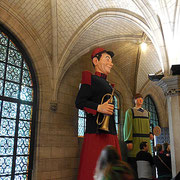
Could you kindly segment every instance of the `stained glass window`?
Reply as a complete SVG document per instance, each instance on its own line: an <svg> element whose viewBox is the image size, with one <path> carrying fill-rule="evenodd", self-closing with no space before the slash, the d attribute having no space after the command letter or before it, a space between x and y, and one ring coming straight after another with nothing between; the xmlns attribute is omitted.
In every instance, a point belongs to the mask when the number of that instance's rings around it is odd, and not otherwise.
<svg viewBox="0 0 180 180"><path fill-rule="evenodd" d="M86 115L84 111L79 109L78 112L78 135L79 137L83 137L84 135L84 134L86 127Z"/></svg>
<svg viewBox="0 0 180 180"><path fill-rule="evenodd" d="M144 98L143 108L149 111L150 113L150 124L151 132L155 126L159 126L159 120L158 115L155 104L152 98L151 99L151 95L150 97L149 95ZM156 145L154 141L154 139L151 143L152 151L153 153L153 146L154 146Z"/></svg>
<svg viewBox="0 0 180 180"><path fill-rule="evenodd" d="M150 122L151 130L156 126L160 125L159 124L158 114L156 108L155 104L153 100L150 96L146 96L144 100L143 107L145 109L149 111L150 113Z"/></svg>
<svg viewBox="0 0 180 180"><path fill-rule="evenodd" d="M0 26L0 180L20 180L31 179L33 143L33 139L32 135L34 131L34 116L35 96L36 92L34 76L33 71L29 64L29 60L25 54L25 53L15 38L6 30Z"/></svg>
<svg viewBox="0 0 180 180"><path fill-rule="evenodd" d="M116 129L118 135L119 133L119 101L115 95L114 98L114 114Z"/></svg>

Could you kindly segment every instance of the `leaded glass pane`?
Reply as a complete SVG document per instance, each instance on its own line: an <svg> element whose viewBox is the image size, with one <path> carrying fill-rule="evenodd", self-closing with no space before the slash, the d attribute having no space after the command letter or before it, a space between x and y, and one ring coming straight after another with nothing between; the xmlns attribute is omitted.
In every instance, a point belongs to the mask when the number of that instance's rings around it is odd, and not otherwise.
<svg viewBox="0 0 180 180"><path fill-rule="evenodd" d="M32 114L32 106L23 104L21 104L20 107L20 119L27 120L31 120L32 116L31 112Z"/></svg>
<svg viewBox="0 0 180 180"><path fill-rule="evenodd" d="M26 156L17 156L16 159L16 163L15 172L18 173L23 173L27 172L27 168L28 170L27 166L29 161L28 162L28 157Z"/></svg>
<svg viewBox="0 0 180 180"><path fill-rule="evenodd" d="M17 145L17 155L28 155L29 153L29 146L30 140L26 138L18 138Z"/></svg>
<svg viewBox="0 0 180 180"><path fill-rule="evenodd" d="M13 65L21 67L22 62L22 58L21 54L17 51L15 50L9 49L8 56L8 63L12 64Z"/></svg>
<svg viewBox="0 0 180 180"><path fill-rule="evenodd" d="M5 82L5 87L4 96L14 98L18 98L19 89L19 85L14 83L9 82Z"/></svg>
<svg viewBox="0 0 180 180"><path fill-rule="evenodd" d="M4 79L5 68L5 64L1 62L0 63L0 78L3 79Z"/></svg>
<svg viewBox="0 0 180 180"><path fill-rule="evenodd" d="M15 134L15 120L5 119L1 119L0 134L0 136L14 136Z"/></svg>
<svg viewBox="0 0 180 180"><path fill-rule="evenodd" d="M2 96L3 90L3 80L0 80L0 96Z"/></svg>
<svg viewBox="0 0 180 180"><path fill-rule="evenodd" d="M25 61L23 63L23 69L29 70L29 69Z"/></svg>
<svg viewBox="0 0 180 180"><path fill-rule="evenodd" d="M84 136L84 127L80 126L78 128L78 136Z"/></svg>
<svg viewBox="0 0 180 180"><path fill-rule="evenodd" d="M84 126L84 118L79 118L78 125L80 126Z"/></svg>
<svg viewBox="0 0 180 180"><path fill-rule="evenodd" d="M78 116L81 117L85 117L85 112L83 110L79 110L78 112Z"/></svg>
<svg viewBox="0 0 180 180"><path fill-rule="evenodd" d="M29 71L23 70L22 83L22 84L30 86L32 86L32 83L30 73Z"/></svg>
<svg viewBox="0 0 180 180"><path fill-rule="evenodd" d="M150 112L150 128L152 132L153 128L153 127L157 126L159 123L158 121L156 108L154 103L151 97L149 96L148 96L144 99L144 103L143 107ZM154 141L151 141L151 147L153 153L153 151Z"/></svg>
<svg viewBox="0 0 180 180"><path fill-rule="evenodd" d="M7 48L1 45L0 46L0 61L1 61L5 62L6 60L6 54L7 56L6 52Z"/></svg>
<svg viewBox="0 0 180 180"><path fill-rule="evenodd" d="M14 140L13 138L0 138L0 155L13 155Z"/></svg>
<svg viewBox="0 0 180 180"><path fill-rule="evenodd" d="M25 180L29 179L28 174L32 172L27 170L31 167L29 153L30 143L33 142L31 138L31 133L32 129L31 123L33 123L32 119L33 97L33 82L30 70L28 66L22 56L22 54L19 49L13 41L8 38L5 34L1 32L1 25L0 28L0 116L0 176L0 180ZM15 151L16 144L17 146ZM19 113L17 116L17 112Z"/></svg>
<svg viewBox="0 0 180 180"><path fill-rule="evenodd" d="M115 123L118 123L118 116L116 116L118 115L114 116L115 120Z"/></svg>
<svg viewBox="0 0 180 180"><path fill-rule="evenodd" d="M4 101L3 104L2 113L2 117L12 118L16 118L17 110L17 103L15 103Z"/></svg>
<svg viewBox="0 0 180 180"><path fill-rule="evenodd" d="M6 79L12 81L16 82L20 82L20 77L21 69L10 65L8 65L7 68Z"/></svg>
<svg viewBox="0 0 180 180"><path fill-rule="evenodd" d="M0 44L7 46L8 40L8 38L4 33L0 32Z"/></svg>
<svg viewBox="0 0 180 180"><path fill-rule="evenodd" d="M21 174L23 175L17 175L15 176L15 180L27 180L28 178L29 177L25 174Z"/></svg>
<svg viewBox="0 0 180 180"><path fill-rule="evenodd" d="M7 177L1 177L1 180L11 180L11 177L9 176L5 176Z"/></svg>
<svg viewBox="0 0 180 180"><path fill-rule="evenodd" d="M118 124L116 124L116 130L118 133Z"/></svg>
<svg viewBox="0 0 180 180"><path fill-rule="evenodd" d="M114 97L114 104L116 108L118 108L117 99L115 95Z"/></svg>
<svg viewBox="0 0 180 180"><path fill-rule="evenodd" d="M12 41L10 39L9 43L9 47L14 49L17 50L17 49Z"/></svg>
<svg viewBox="0 0 180 180"><path fill-rule="evenodd" d="M20 98L22 100L31 102L33 99L33 89L29 87L23 85L22 87L21 85L21 89Z"/></svg>
<svg viewBox="0 0 180 180"><path fill-rule="evenodd" d="M12 167L12 157L0 157L0 175L6 175L11 173ZM2 176L1 179L2 180Z"/></svg>
<svg viewBox="0 0 180 180"><path fill-rule="evenodd" d="M30 122L26 121L20 121L19 123L18 132L18 136L21 137L29 137L30 135L30 131L31 133L30 129L31 125Z"/></svg>
<svg viewBox="0 0 180 180"><path fill-rule="evenodd" d="M79 109L78 114L78 118L79 116L78 121L78 136L84 136L84 134L86 123L85 125L86 119L86 113L82 110Z"/></svg>

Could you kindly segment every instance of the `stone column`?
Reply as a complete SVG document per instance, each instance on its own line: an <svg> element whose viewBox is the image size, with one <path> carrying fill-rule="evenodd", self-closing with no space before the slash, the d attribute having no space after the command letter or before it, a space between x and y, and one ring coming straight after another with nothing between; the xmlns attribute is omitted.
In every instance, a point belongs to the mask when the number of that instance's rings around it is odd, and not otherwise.
<svg viewBox="0 0 180 180"><path fill-rule="evenodd" d="M163 89L164 93L167 98L167 107L169 124L170 142L171 150L171 154L172 170L173 178L180 170L180 75L175 75L177 76L168 76L161 79L157 84L159 86Z"/></svg>

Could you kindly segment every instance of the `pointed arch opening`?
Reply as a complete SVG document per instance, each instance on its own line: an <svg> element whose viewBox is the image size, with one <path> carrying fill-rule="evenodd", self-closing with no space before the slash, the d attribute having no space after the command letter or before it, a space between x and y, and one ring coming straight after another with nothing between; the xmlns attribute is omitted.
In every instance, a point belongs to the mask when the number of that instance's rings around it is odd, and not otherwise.
<svg viewBox="0 0 180 180"><path fill-rule="evenodd" d="M144 99L143 108L149 111L150 113L150 128L152 133L154 127L157 126L159 126L159 116L157 111L156 106L154 101L150 95L147 95ZM152 151L153 153L153 147L156 146L156 137L151 141L151 145Z"/></svg>
<svg viewBox="0 0 180 180"><path fill-rule="evenodd" d="M31 179L32 172L33 166L33 155L35 135L35 124L37 117L37 106L38 102L37 95L37 82L31 60L22 44L20 42L7 28L0 23L0 179L13 180L21 179L22 180Z"/></svg>

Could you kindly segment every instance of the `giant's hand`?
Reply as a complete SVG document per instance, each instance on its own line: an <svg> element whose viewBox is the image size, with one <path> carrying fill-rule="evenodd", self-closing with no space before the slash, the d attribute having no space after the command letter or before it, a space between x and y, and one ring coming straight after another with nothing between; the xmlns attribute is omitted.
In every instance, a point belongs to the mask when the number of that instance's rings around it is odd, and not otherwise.
<svg viewBox="0 0 180 180"><path fill-rule="evenodd" d="M100 105L98 105L97 111L104 114L112 115L113 114L114 106L113 104L109 104L109 101L111 100L109 100L104 103Z"/></svg>
<svg viewBox="0 0 180 180"><path fill-rule="evenodd" d="M132 150L133 148L133 143L128 143L127 146L128 151Z"/></svg>

